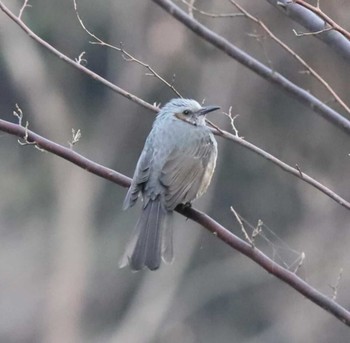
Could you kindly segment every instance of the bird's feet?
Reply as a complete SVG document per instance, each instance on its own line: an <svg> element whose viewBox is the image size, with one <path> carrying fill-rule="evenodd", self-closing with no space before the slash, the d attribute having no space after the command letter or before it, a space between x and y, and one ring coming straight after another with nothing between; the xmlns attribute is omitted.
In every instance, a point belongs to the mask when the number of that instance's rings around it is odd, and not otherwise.
<svg viewBox="0 0 350 343"><path fill-rule="evenodd" d="M191 202L187 202L184 204L182 203L178 205L179 209L183 211L185 211L191 208L192 206ZM185 219L188 220L188 217ZM185 213L182 214L186 215Z"/></svg>
<svg viewBox="0 0 350 343"><path fill-rule="evenodd" d="M179 205L182 210L186 210L191 208L192 206L191 202L186 202L184 205L183 203L179 204Z"/></svg>
<svg viewBox="0 0 350 343"><path fill-rule="evenodd" d="M183 204L184 209L188 209L192 207L192 206L191 202L185 202L187 203Z"/></svg>

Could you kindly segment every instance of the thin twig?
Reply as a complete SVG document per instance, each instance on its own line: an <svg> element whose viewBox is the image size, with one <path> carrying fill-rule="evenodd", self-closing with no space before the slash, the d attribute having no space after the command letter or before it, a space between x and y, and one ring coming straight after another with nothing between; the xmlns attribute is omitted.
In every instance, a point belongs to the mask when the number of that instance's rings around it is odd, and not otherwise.
<svg viewBox="0 0 350 343"><path fill-rule="evenodd" d="M23 13L26 7L32 7L30 6L32 5L28 4L29 0L24 0L24 2L19 12L18 19L21 20Z"/></svg>
<svg viewBox="0 0 350 343"><path fill-rule="evenodd" d="M341 197L336 193L331 190L302 171L302 177L299 171L295 168L291 166L280 160L271 154L258 147L244 139L235 136L235 135L223 130L217 131L214 128L213 131L217 135L226 138L235 142L257 154L261 156L267 160L274 163L283 170L294 175L306 183L310 184L314 187L331 198L346 209L350 210L350 202Z"/></svg>
<svg viewBox="0 0 350 343"><path fill-rule="evenodd" d="M302 262L305 258L305 254L303 252L299 252L289 247L287 243L282 240L278 235L266 225L265 225L261 219L259 219L257 225L253 225L246 219L241 215L237 213L239 215L240 219L252 232L251 234L252 240L256 237L262 238L268 245L272 249L273 255L273 260L279 263L275 259L277 256L280 261L279 264L286 268L286 269L291 270L295 273L295 269L291 269L302 260ZM297 254L297 259L291 263L286 263L282 256L277 251L281 249L283 250L287 249L290 252ZM270 234L273 238L273 239L280 242L282 246L276 246L274 242L268 237Z"/></svg>
<svg viewBox="0 0 350 343"><path fill-rule="evenodd" d="M335 30L342 34L349 40L350 40L350 32L349 32L342 27L337 23L321 10L321 9L318 2L316 6L314 6L303 0L293 0L295 3L300 5L315 13L316 14Z"/></svg>
<svg viewBox="0 0 350 343"><path fill-rule="evenodd" d="M76 130L73 127L72 129L72 140L70 141L68 141L68 143L70 147L70 149L74 149L72 148L80 141L81 137L82 136L81 131L80 129Z"/></svg>
<svg viewBox="0 0 350 343"><path fill-rule="evenodd" d="M233 213L236 219L240 226L241 230L242 231L244 236L247 241L251 246L253 249L255 246L253 239L248 235L248 234L240 217L233 207L232 205L230 208L230 209Z"/></svg>
<svg viewBox="0 0 350 343"><path fill-rule="evenodd" d="M231 4L232 4L246 16L250 20L254 22L260 26L267 34L267 35L285 50L301 64L305 67L308 72L322 84L334 98L346 111L346 112L350 114L350 109L347 105L333 89L314 69L291 48L274 34L263 21L255 17L246 10L234 0L229 0Z"/></svg>
<svg viewBox="0 0 350 343"><path fill-rule="evenodd" d="M28 142L34 142L41 148L65 159L82 168L87 171L111 181L116 183L124 187L130 187L130 178L118 173L113 170L98 164L84 157L68 147L63 146L45 138L37 134L30 130L26 130L23 126L0 119L0 131L6 132L21 138L27 137Z"/></svg>
<svg viewBox="0 0 350 343"><path fill-rule="evenodd" d="M194 17L193 14L193 10L194 4L196 0L190 0L189 2L188 11L190 16L193 17Z"/></svg>
<svg viewBox="0 0 350 343"><path fill-rule="evenodd" d="M185 12L170 0L151 0L161 7L171 15L199 36L216 47L220 50L259 75L277 86L282 90L293 96L302 103L348 134L350 134L350 121L337 112L326 105L321 101L307 91L299 87L283 76L265 65L240 49L221 36L217 34L202 24L192 18Z"/></svg>
<svg viewBox="0 0 350 343"><path fill-rule="evenodd" d="M198 8L194 6L194 2L193 0L191 1L181 0L182 2L183 3L188 6L188 11L190 16L193 18L193 11L211 18L226 18L241 17L245 16L241 13L212 13L201 10Z"/></svg>
<svg viewBox="0 0 350 343"><path fill-rule="evenodd" d="M25 125L23 125L23 112L21 108L20 108L18 104L16 104L16 110L13 111L13 115L17 118L18 122L18 125L24 128L24 131L25 133L22 139L19 139L17 140L18 142L21 146L32 145L40 151L43 152L45 152L45 150L41 149L37 144L37 142L33 141L29 141L28 138L29 127L29 123L27 120Z"/></svg>
<svg viewBox="0 0 350 343"><path fill-rule="evenodd" d="M325 26L325 21L316 14L310 10L290 0L265 0L272 5L289 18L301 25L310 32L315 32L323 30ZM343 35L339 31L331 30L333 31L324 32L321 34L312 35L326 44L327 44L331 51L336 53L342 56L347 63L350 63L350 41Z"/></svg>
<svg viewBox="0 0 350 343"><path fill-rule="evenodd" d="M32 31L21 21L0 1L0 9L7 15L25 32L35 41L47 49L62 60L97 81L98 81L117 93L138 104L149 110L157 113L159 111L159 107L155 102L153 105L117 86L82 65L71 59L53 47L48 43L38 36ZM233 141L261 156L279 167L283 170L299 178L300 176L297 170L260 148L236 136L214 126L212 130L214 134L228 140ZM345 208L350 209L350 203L328 188L304 173L302 180L323 193ZM315 109L318 105L311 99L310 100ZM328 110L332 111L329 107Z"/></svg>
<svg viewBox="0 0 350 343"><path fill-rule="evenodd" d="M232 106L230 106L229 109L228 113L224 112L222 113L225 115L229 118L231 127L234 132L234 134L237 138L244 139L244 137L239 135L238 129L236 128L235 121L239 116L239 114L237 114L233 116L232 113Z"/></svg>
<svg viewBox="0 0 350 343"><path fill-rule="evenodd" d="M159 110L153 106L135 95L127 91L122 88L117 86L79 63L75 61L59 51L47 42L41 38L37 35L15 15L0 1L0 9L12 20L25 32L34 40L55 55L65 62L83 72L94 80L98 81L106 86L115 92L136 103L142 106L147 109L157 112Z"/></svg>
<svg viewBox="0 0 350 343"><path fill-rule="evenodd" d="M84 50L83 52L81 52L79 56L77 57L79 58L75 58L75 60L78 64L86 66L87 64L87 60L84 58L82 57L86 54Z"/></svg>
<svg viewBox="0 0 350 343"><path fill-rule="evenodd" d="M215 133L219 132L219 133L223 134L226 132L223 130L215 124L208 119L206 118L205 120L208 125L212 128L216 130L214 131Z"/></svg>
<svg viewBox="0 0 350 343"><path fill-rule="evenodd" d="M326 27L326 28L319 30L311 32L298 32L294 29L292 30L294 34L298 37L313 35L318 35L325 32L333 30L333 28L331 27Z"/></svg>
<svg viewBox="0 0 350 343"><path fill-rule="evenodd" d="M122 43L120 43L120 47L117 47L104 41L89 30L87 28L79 14L76 0L73 0L75 13L80 24L83 29L90 37L94 39L94 41L90 41L90 44L98 45L107 47L119 52L121 52L123 57L125 61L129 62L133 62L140 65L145 68L150 72L145 75L153 76L159 80L163 83L175 93L178 97L182 98L180 92L175 88L173 84L175 79L174 76L171 84L161 76L148 64L135 57L127 51L124 48Z"/></svg>
<svg viewBox="0 0 350 343"><path fill-rule="evenodd" d="M303 178L303 174L301 170L301 169L297 163L295 166L295 168L298 170L300 178Z"/></svg>
<svg viewBox="0 0 350 343"><path fill-rule="evenodd" d="M290 286L314 303L333 315L346 325L350 327L350 312L330 298L317 290L307 283L294 273L276 263L257 248L252 249L251 245L236 236L206 214L192 207L178 206L176 211L200 224L206 229L211 232L217 237L231 247L245 255L264 269ZM124 175L115 171L98 164L86 158L72 150L51 141L29 130L28 131L28 140L35 142L42 148L65 159L82 168L90 172L113 182L123 187L130 187L131 179ZM0 131L23 138L26 133L23 127L0 119Z"/></svg>

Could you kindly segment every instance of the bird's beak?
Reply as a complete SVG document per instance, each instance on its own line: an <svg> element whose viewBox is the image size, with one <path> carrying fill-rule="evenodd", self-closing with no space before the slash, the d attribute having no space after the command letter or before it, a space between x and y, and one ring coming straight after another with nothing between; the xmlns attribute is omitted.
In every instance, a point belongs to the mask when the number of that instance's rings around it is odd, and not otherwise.
<svg viewBox="0 0 350 343"><path fill-rule="evenodd" d="M220 107L218 106L204 106L206 107L202 107L198 112L198 115L204 115L210 112L220 109Z"/></svg>

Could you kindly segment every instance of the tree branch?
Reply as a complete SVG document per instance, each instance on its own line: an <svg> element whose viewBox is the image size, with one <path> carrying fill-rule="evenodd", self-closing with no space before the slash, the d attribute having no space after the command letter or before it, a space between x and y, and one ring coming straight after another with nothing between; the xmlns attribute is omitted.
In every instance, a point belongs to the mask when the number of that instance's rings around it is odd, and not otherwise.
<svg viewBox="0 0 350 343"><path fill-rule="evenodd" d="M328 24L332 29L337 31L347 38L349 41L350 39L350 33L338 24L322 11L318 5L314 6L310 4L303 0L294 0L295 2L296 3L313 12L317 15L324 20L324 22Z"/></svg>
<svg viewBox="0 0 350 343"><path fill-rule="evenodd" d="M287 0L267 0L269 3L278 9L291 19L301 25L310 32L315 32L314 36L322 41L329 46L337 53L343 57L347 62L350 62L350 41L341 33L337 31L333 30L325 30L325 20L320 17L307 8L300 5L293 1Z"/></svg>
<svg viewBox="0 0 350 343"><path fill-rule="evenodd" d="M98 164L86 158L67 147L65 147L47 139L20 125L16 124L0 119L0 130L19 137L23 139L30 144L34 144L39 148L59 156L91 173L111 181L123 187L129 187L131 179L113 170Z"/></svg>
<svg viewBox="0 0 350 343"><path fill-rule="evenodd" d="M328 188L305 173L301 171L300 167L296 165L296 167L294 168L267 152L247 141L223 130L218 131L213 129L216 135L223 137L238 143L242 146L261 156L267 160L272 162L283 170L299 178L305 182L311 185L334 200L346 209L350 210L350 203L346 200Z"/></svg>
<svg viewBox="0 0 350 343"><path fill-rule="evenodd" d="M345 118L305 90L297 86L280 74L269 68L227 41L227 40L216 34L189 16L178 7L168 0L153 0L196 33L235 59L242 64L269 81L280 86L285 91L332 123L346 132L350 134L350 121ZM58 57L74 67L85 73L90 77L100 82L117 93L142 106L153 111L158 111L157 107L151 105L143 100L108 81L84 66L63 54L38 36L27 26L23 22L20 18L16 16L0 1L0 9L16 23L24 31L33 39Z"/></svg>
<svg viewBox="0 0 350 343"><path fill-rule="evenodd" d="M328 312L333 315L346 325L350 327L350 312L336 302L331 298L323 294L307 283L294 273L276 263L258 249L249 244L233 234L228 230L213 219L204 213L195 209L180 205L176 209L176 211L198 223L228 245L245 255L267 271L287 284L314 303ZM127 187L130 185L131 179L124 175L96 163L86 158L72 150L51 141L19 125L2 120L0 120L0 130L21 138L40 147L40 148L59 156L92 173L115 183L120 186Z"/></svg>
<svg viewBox="0 0 350 343"><path fill-rule="evenodd" d="M264 22L255 17L235 1L233 0L228 0L237 8L249 19L259 25L262 29L268 36L285 50L303 66L316 80L320 82L323 87L325 87L330 94L339 105L350 115L350 108L340 97L326 81L302 58L291 48L274 34L268 27Z"/></svg>
<svg viewBox="0 0 350 343"><path fill-rule="evenodd" d="M182 96L179 92L174 86L173 83L169 83L148 64L137 58L127 51L126 51L123 46L121 42L119 48L111 44L105 42L105 41L98 37L91 31L87 28L79 13L76 0L73 0L74 8L79 23L82 28L90 37L94 39L94 41L90 41L89 43L94 45L98 45L110 48L121 53L125 61L129 62L133 62L138 64L145 68L150 72L145 75L153 76L172 90L178 97L182 98Z"/></svg>
<svg viewBox="0 0 350 343"><path fill-rule="evenodd" d="M158 111L158 109L140 98L136 96L117 86L111 82L105 79L79 63L80 59L76 61L70 58L59 51L47 42L35 34L29 27L25 25L21 18L14 15L0 0L0 9L9 17L25 32L35 41L43 46L55 55L65 62L83 72L93 79L100 82L115 92L136 103L144 107L153 111Z"/></svg>
<svg viewBox="0 0 350 343"><path fill-rule="evenodd" d="M235 142L261 156L275 164L283 170L299 178L324 193L345 208L350 209L350 203L328 188L306 174L300 172L300 169L291 167L271 154L241 138L219 128L211 128L214 134L221 137ZM87 74L94 79L100 82L114 91L124 96L134 102L154 112L158 112L159 109L143 100L108 81L102 77L83 66L78 62L71 59L53 47L34 33L17 17L0 2L0 8L28 34L32 39L46 48L55 55L69 64L75 67L80 71Z"/></svg>
<svg viewBox="0 0 350 343"><path fill-rule="evenodd" d="M166 11L196 34L245 66L270 82L278 86L290 95L294 97L300 102L307 106L333 124L350 135L350 121L315 97L305 90L299 87L277 72L271 69L237 47L221 36L206 27L193 18L169 0L152 0Z"/></svg>

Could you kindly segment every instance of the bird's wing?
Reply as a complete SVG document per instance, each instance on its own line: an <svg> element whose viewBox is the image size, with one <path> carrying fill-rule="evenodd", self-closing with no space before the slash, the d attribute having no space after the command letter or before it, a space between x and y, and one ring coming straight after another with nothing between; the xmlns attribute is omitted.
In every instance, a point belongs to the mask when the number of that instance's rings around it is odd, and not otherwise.
<svg viewBox="0 0 350 343"><path fill-rule="evenodd" d="M150 167L152 162L153 154L152 150L144 148L139 158L134 174L132 182L124 201L123 210L133 206L136 202L138 198L139 193L142 189L143 185L147 182L150 176Z"/></svg>
<svg viewBox="0 0 350 343"><path fill-rule="evenodd" d="M165 205L168 210L172 210L180 203L190 202L196 198L200 190L207 167L209 163L215 156L215 147L211 137L206 136L197 144L187 146L183 149L176 148L171 152L162 169L159 180L165 188Z"/></svg>

